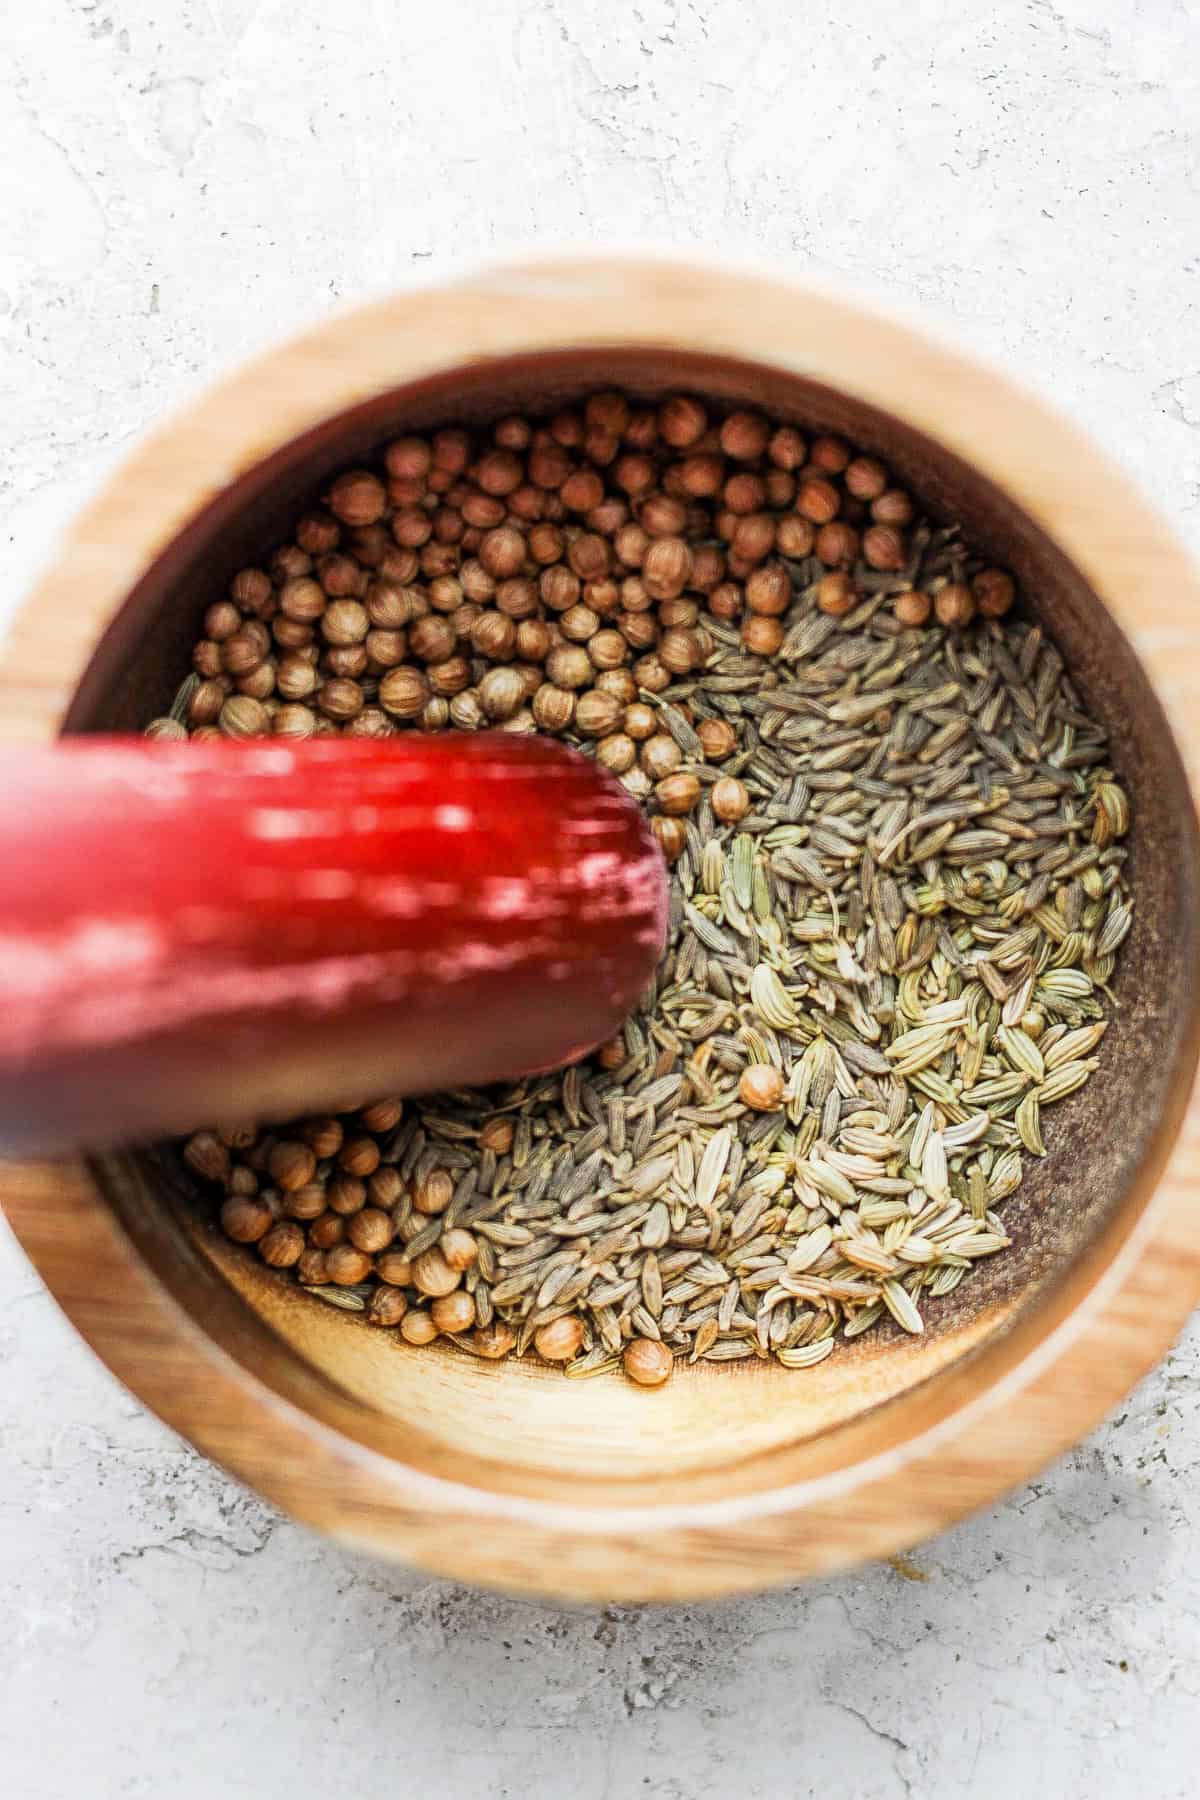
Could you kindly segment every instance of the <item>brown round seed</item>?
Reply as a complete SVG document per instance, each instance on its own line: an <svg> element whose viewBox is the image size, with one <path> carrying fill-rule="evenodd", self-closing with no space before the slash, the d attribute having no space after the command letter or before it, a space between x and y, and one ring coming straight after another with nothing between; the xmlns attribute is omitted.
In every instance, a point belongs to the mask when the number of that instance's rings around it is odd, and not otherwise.
<svg viewBox="0 0 1200 1800"><path fill-rule="evenodd" d="M552 650L546 660L546 674L550 683L560 688L578 690L590 684L594 673L593 666L586 650L581 647L564 644Z"/></svg>
<svg viewBox="0 0 1200 1800"><path fill-rule="evenodd" d="M548 1362L568 1362L576 1356L583 1342L584 1330L582 1321L577 1315L568 1314L543 1326L534 1334L534 1347L538 1355Z"/></svg>
<svg viewBox="0 0 1200 1800"><path fill-rule="evenodd" d="M275 1268L289 1268L298 1263L305 1249L305 1235L299 1225L289 1221L281 1221L273 1226L258 1242L258 1252L263 1261Z"/></svg>
<svg viewBox="0 0 1200 1800"><path fill-rule="evenodd" d="M692 570L692 551L681 537L668 536L658 538L651 543L644 556L641 567L641 578L648 594L655 600L667 600L681 594L687 586Z"/></svg>
<svg viewBox="0 0 1200 1800"><path fill-rule="evenodd" d="M622 732L615 732L600 739L596 749L596 760L613 775L623 775L633 768L637 757L637 748L632 739Z"/></svg>
<svg viewBox="0 0 1200 1800"><path fill-rule="evenodd" d="M800 560L812 553L815 540L814 526L810 521L796 513L785 515L778 523L776 534L776 545L780 555L792 560Z"/></svg>
<svg viewBox="0 0 1200 1800"><path fill-rule="evenodd" d="M381 706L394 717L409 719L417 718L432 695L426 675L415 668L401 667L391 672L379 683L379 699Z"/></svg>
<svg viewBox="0 0 1200 1800"><path fill-rule="evenodd" d="M309 659L295 651L281 657L276 665L275 680L277 690L285 700L298 702L307 699L317 688L320 679L316 670Z"/></svg>
<svg viewBox="0 0 1200 1800"><path fill-rule="evenodd" d="M582 736L593 738L603 738L614 732L621 721L625 710L621 703L611 695L592 689L579 697L575 707L575 726Z"/></svg>
<svg viewBox="0 0 1200 1800"><path fill-rule="evenodd" d="M417 1290L427 1296L440 1297L450 1293L460 1284L461 1272L451 1267L438 1247L434 1246L418 1255L412 1262L412 1281Z"/></svg>
<svg viewBox="0 0 1200 1800"><path fill-rule="evenodd" d="M494 668L488 670L479 683L477 690L481 706L487 717L494 722L500 722L511 718L519 711L525 700L525 688L523 679L514 668Z"/></svg>
<svg viewBox="0 0 1200 1800"><path fill-rule="evenodd" d="M683 852L687 841L686 828L681 818L658 815L651 820L651 829L668 864L673 864ZM622 1044L621 1060L624 1060L624 1048Z"/></svg>
<svg viewBox="0 0 1200 1800"><path fill-rule="evenodd" d="M460 1289L449 1294L434 1299L430 1307L430 1316L439 1331L450 1334L459 1333L472 1329L476 1321L476 1308L472 1294Z"/></svg>
<svg viewBox="0 0 1200 1800"><path fill-rule="evenodd" d="M713 785L710 794L710 802L715 817L723 823L738 823L750 809L750 794L744 783L733 777L723 777Z"/></svg>
<svg viewBox="0 0 1200 1800"><path fill-rule="evenodd" d="M321 1216L326 1209L326 1188L321 1182L314 1182L284 1194L282 1208L285 1216L305 1222L310 1222Z"/></svg>
<svg viewBox="0 0 1200 1800"><path fill-rule="evenodd" d="M626 1060L628 1052L623 1032L618 1034L601 1045L594 1054L598 1064L603 1070L610 1071L619 1068Z"/></svg>
<svg viewBox="0 0 1200 1800"><path fill-rule="evenodd" d="M784 628L780 619L749 614L743 622L741 636L744 647L753 654L764 656L773 656L780 650L784 639Z"/></svg>
<svg viewBox="0 0 1200 1800"><path fill-rule="evenodd" d="M442 614L430 613L415 620L408 631L408 649L411 654L423 663L432 664L442 663L453 655L457 642L457 634L451 621Z"/></svg>
<svg viewBox="0 0 1200 1800"><path fill-rule="evenodd" d="M695 631L685 628L673 628L663 631L658 644L658 658L665 669L675 676L687 674L703 662L704 657L699 636Z"/></svg>
<svg viewBox="0 0 1200 1800"><path fill-rule="evenodd" d="M472 626L470 636L472 646L479 655L499 662L512 656L516 648L519 627L511 618L495 610L489 610L481 613Z"/></svg>
<svg viewBox="0 0 1200 1800"><path fill-rule="evenodd" d="M337 646L349 646L361 643L370 628L370 621L367 611L357 600L344 599L330 602L320 620L320 633L327 643Z"/></svg>
<svg viewBox="0 0 1200 1800"><path fill-rule="evenodd" d="M872 518L876 523L901 527L910 523L914 515L914 507L910 496L904 490L890 489L877 496L872 502L870 508Z"/></svg>
<svg viewBox="0 0 1200 1800"><path fill-rule="evenodd" d="M750 1064L742 1073L738 1086L738 1094L744 1104L754 1110L766 1112L777 1110L782 1102L785 1085L782 1072L772 1066L764 1064Z"/></svg>
<svg viewBox="0 0 1200 1800"><path fill-rule="evenodd" d="M311 1246L326 1251L343 1242L346 1235L346 1220L333 1211L325 1212L309 1226L308 1241Z"/></svg>
<svg viewBox="0 0 1200 1800"><path fill-rule="evenodd" d="M366 1310L366 1319L369 1324L385 1328L394 1328L402 1322L408 1310L408 1298L394 1286L379 1286L372 1292Z"/></svg>
<svg viewBox="0 0 1200 1800"><path fill-rule="evenodd" d="M200 1131L189 1138L183 1150L183 1159L188 1168L203 1179L213 1182L223 1182L228 1175L230 1168L229 1149L213 1131Z"/></svg>
<svg viewBox="0 0 1200 1800"><path fill-rule="evenodd" d="M349 1243L341 1242L326 1251L326 1267L330 1281L336 1285L351 1286L365 1280L371 1269L371 1260L369 1256Z"/></svg>
<svg viewBox="0 0 1200 1800"><path fill-rule="evenodd" d="M625 1375L639 1386L656 1387L665 1383L673 1372L674 1358L667 1346L653 1339L645 1338L635 1338L625 1347L622 1357L622 1364Z"/></svg>
<svg viewBox="0 0 1200 1800"><path fill-rule="evenodd" d="M472 1336L472 1345L477 1355L487 1360L500 1360L510 1354L516 1342L515 1333L505 1322L497 1320L487 1327L477 1327Z"/></svg>
<svg viewBox="0 0 1200 1800"><path fill-rule="evenodd" d="M565 730L571 725L576 710L576 698L574 693L548 682L541 685L533 696L532 711L535 722L542 731L557 732Z"/></svg>
<svg viewBox="0 0 1200 1800"><path fill-rule="evenodd" d="M377 1101L362 1109L359 1116L364 1127L369 1131L376 1134L386 1134L394 1130L403 1117L403 1104L402 1100L389 1098Z"/></svg>
<svg viewBox="0 0 1200 1800"><path fill-rule="evenodd" d="M297 1279L304 1285L323 1285L329 1282L325 1254L322 1250L307 1247L295 1266Z"/></svg>
<svg viewBox="0 0 1200 1800"><path fill-rule="evenodd" d="M683 760L681 751L673 738L664 733L658 732L642 744L639 757L641 765L653 781L661 781L679 769Z"/></svg>
<svg viewBox="0 0 1200 1800"><path fill-rule="evenodd" d="M682 816L691 812L699 800L701 791L700 783L697 777L685 772L677 772L657 782L654 793L662 812L669 816Z"/></svg>
<svg viewBox="0 0 1200 1800"><path fill-rule="evenodd" d="M844 616L854 609L857 597L852 578L843 571L835 571L821 577L817 587L816 603L820 611L832 617Z"/></svg>
<svg viewBox="0 0 1200 1800"><path fill-rule="evenodd" d="M719 435L720 447L725 454L738 460L749 461L757 459L764 454L771 436L771 426L765 418L758 414L747 411L735 411L727 416L720 428Z"/></svg>
<svg viewBox="0 0 1200 1800"><path fill-rule="evenodd" d="M286 1192L304 1187L312 1182L316 1169L316 1159L309 1145L295 1140L282 1140L272 1148L268 1161L268 1170L274 1184Z"/></svg>
<svg viewBox="0 0 1200 1800"><path fill-rule="evenodd" d="M264 735L270 728L270 716L260 701L249 696L235 695L223 702L218 721L220 730L227 737L238 739Z"/></svg>
<svg viewBox="0 0 1200 1800"><path fill-rule="evenodd" d="M325 681L321 686L317 699L318 706L327 719L337 722L349 722L363 710L364 698L362 689L354 679L336 677Z"/></svg>
<svg viewBox="0 0 1200 1800"><path fill-rule="evenodd" d="M372 1255L385 1249L391 1242L395 1233L395 1229L389 1214L376 1208L365 1207L351 1217L347 1232L348 1239L357 1249Z"/></svg>
<svg viewBox="0 0 1200 1800"><path fill-rule="evenodd" d="M1007 572L997 568L988 568L979 572L973 580L972 587L975 601L981 615L988 618L1002 618L1012 607L1015 596L1015 586L1012 578Z"/></svg>
<svg viewBox="0 0 1200 1800"><path fill-rule="evenodd" d="M508 1117L498 1116L486 1122L480 1130L478 1141L481 1149L493 1151L497 1156L505 1156L511 1148L514 1140L514 1126Z"/></svg>
<svg viewBox="0 0 1200 1800"><path fill-rule="evenodd" d="M269 576L261 569L249 567L241 570L234 576L230 586L230 599L239 607L251 612L256 612L270 601L272 596L272 585Z"/></svg>
<svg viewBox="0 0 1200 1800"><path fill-rule="evenodd" d="M478 1258L478 1241L472 1233L462 1228L456 1227L444 1232L439 1242L439 1246L443 1256L450 1268L460 1272L472 1266Z"/></svg>
<svg viewBox="0 0 1200 1800"><path fill-rule="evenodd" d="M251 1244L260 1241L273 1226L274 1220L271 1206L254 1196L232 1195L224 1201L220 1213L221 1228L229 1238L238 1243Z"/></svg>
<svg viewBox="0 0 1200 1800"><path fill-rule="evenodd" d="M334 516L343 523L354 527L370 525L381 519L387 507L387 493L381 481L368 470L352 470L338 477L330 490L329 507Z"/></svg>
<svg viewBox="0 0 1200 1800"><path fill-rule="evenodd" d="M414 1189L413 1200L415 1210L426 1215L436 1215L445 1211L453 1199L454 1185L452 1177L446 1170L434 1170Z"/></svg>
<svg viewBox="0 0 1200 1800"><path fill-rule="evenodd" d="M878 499L887 488L888 476L886 467L874 457L854 457L844 469L843 480L847 491L857 500L868 502Z"/></svg>
<svg viewBox="0 0 1200 1800"><path fill-rule="evenodd" d="M920 627L927 623L932 611L932 600L928 593L920 590L912 590L897 597L893 608L895 616L899 623L908 628Z"/></svg>
<svg viewBox="0 0 1200 1800"><path fill-rule="evenodd" d="M318 1159L332 1158L341 1147L344 1137L342 1124L336 1117L325 1116L306 1119L299 1133Z"/></svg>
<svg viewBox="0 0 1200 1800"><path fill-rule="evenodd" d="M819 528L815 542L815 551L820 560L832 568L851 568L858 558L860 546L859 533L849 524L839 519Z"/></svg>
<svg viewBox="0 0 1200 1800"><path fill-rule="evenodd" d="M218 717L226 696L226 690L217 679L203 681L193 692L187 704L187 714L189 725L196 726L212 724Z"/></svg>
<svg viewBox="0 0 1200 1800"><path fill-rule="evenodd" d="M725 761L737 748L737 734L727 721L716 719L702 719L695 727L707 760L715 762Z"/></svg>
<svg viewBox="0 0 1200 1800"><path fill-rule="evenodd" d="M961 628L969 624L975 613L975 599L970 589L964 583L952 582L942 588L934 598L934 610L939 623L948 628Z"/></svg>
<svg viewBox="0 0 1200 1800"><path fill-rule="evenodd" d="M329 1209L347 1218L362 1209L366 1202L367 1187L363 1181L352 1175L338 1173L328 1184L326 1192Z"/></svg>
<svg viewBox="0 0 1200 1800"><path fill-rule="evenodd" d="M811 477L801 482L796 496L796 510L805 519L815 526L825 526L836 517L840 507L840 497L837 489L830 481L817 477Z"/></svg>
<svg viewBox="0 0 1200 1800"><path fill-rule="evenodd" d="M902 532L897 527L881 524L871 525L864 533L862 540L862 555L872 568L882 571L895 571L903 568L907 555L907 545Z"/></svg>
<svg viewBox="0 0 1200 1800"><path fill-rule="evenodd" d="M786 612L793 599L792 582L782 563L769 563L755 569L747 579L744 592L746 605L752 613L768 616L778 616Z"/></svg>
<svg viewBox="0 0 1200 1800"><path fill-rule="evenodd" d="M407 1311L400 1323L400 1334L407 1342L416 1346L422 1346L433 1342L439 1334L438 1329L427 1311L416 1309Z"/></svg>
<svg viewBox="0 0 1200 1800"><path fill-rule="evenodd" d="M381 1158L380 1148L370 1136L357 1136L344 1142L338 1157L339 1167L351 1176L364 1177L372 1174L379 1165Z"/></svg>
<svg viewBox="0 0 1200 1800"><path fill-rule="evenodd" d="M401 1251L388 1250L376 1257L376 1272L382 1281L398 1287L410 1286L412 1279L412 1268L410 1259Z"/></svg>

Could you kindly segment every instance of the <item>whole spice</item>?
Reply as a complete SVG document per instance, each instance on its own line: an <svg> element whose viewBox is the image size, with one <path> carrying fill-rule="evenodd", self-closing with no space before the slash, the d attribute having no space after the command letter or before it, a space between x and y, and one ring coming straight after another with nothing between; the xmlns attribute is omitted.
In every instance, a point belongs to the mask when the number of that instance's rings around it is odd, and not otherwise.
<svg viewBox="0 0 1200 1800"><path fill-rule="evenodd" d="M751 1064L743 1072L739 1080L738 1091L739 1097L745 1105L757 1111L768 1112L776 1110L782 1103L785 1085L782 1073L777 1069L768 1065Z"/></svg>
<svg viewBox="0 0 1200 1800"><path fill-rule="evenodd" d="M673 1372L674 1360L669 1349L662 1342L643 1337L636 1338L625 1347L622 1360L625 1374L637 1385L655 1387L664 1384Z"/></svg>
<svg viewBox="0 0 1200 1800"><path fill-rule="evenodd" d="M474 1326L476 1319L475 1303L470 1293L458 1290L433 1300L430 1307L431 1319L439 1331L445 1333L458 1333L468 1331Z"/></svg>
<svg viewBox="0 0 1200 1800"><path fill-rule="evenodd" d="M416 1346L424 1346L434 1341L439 1336L439 1330L429 1313L423 1310L409 1310L401 1317L400 1332L405 1341Z"/></svg>
<svg viewBox="0 0 1200 1800"><path fill-rule="evenodd" d="M710 801L714 815L722 823L731 824L739 822L749 810L750 798L745 784L735 777L721 777L711 790Z"/></svg>
<svg viewBox="0 0 1200 1800"><path fill-rule="evenodd" d="M770 1357L801 1371L882 1318L919 1332L925 1311L1007 1243L1000 1210L1020 1183L1024 1158L1051 1150L1054 1109L1089 1079L1101 1053L1112 964L1134 920L1124 870L1130 810L1105 742L1047 637L1023 618L1012 576L975 555L956 527L931 525L881 460L838 438L678 394L649 409L607 392L542 422L510 416L478 435L455 429L396 440L371 475L385 487L384 509L362 526L310 508L288 544L214 600L191 664L217 692L194 688L162 730L203 734L234 698L272 709L277 733L306 727L279 700L346 736L372 715L394 733L491 726L561 735L592 753L644 806L673 883L667 950L641 1007L585 1061L556 1074L275 1127L272 1135L195 1134L185 1153L235 1233L256 1244L284 1221L306 1235L296 1278L333 1289L334 1267L364 1274L343 1297L417 1345L443 1336L483 1361L529 1350L576 1378L615 1367L647 1385L669 1378L676 1358L723 1362ZM290 1146L307 1146L319 1163L312 1181L300 1181ZM380 503L376 489L349 484L364 516Z"/></svg>
<svg viewBox="0 0 1200 1800"><path fill-rule="evenodd" d="M934 598L934 609L939 623L945 627L960 628L970 623L975 611L975 600L970 589L964 583L952 582L941 588Z"/></svg>
<svg viewBox="0 0 1200 1800"><path fill-rule="evenodd" d="M549 1362L568 1362L579 1352L583 1342L584 1332L582 1321L575 1315L566 1315L541 1327L534 1335L534 1347L538 1355Z"/></svg>
<svg viewBox="0 0 1200 1800"><path fill-rule="evenodd" d="M281 1221L273 1226L258 1242L258 1251L263 1260L274 1268L289 1268L298 1263L305 1249L305 1234L298 1224L288 1221Z"/></svg>
<svg viewBox="0 0 1200 1800"><path fill-rule="evenodd" d="M232 1196L223 1203L220 1213L220 1223L226 1235L236 1242L246 1244L257 1243L270 1230L274 1222L272 1210L267 1203L256 1197L244 1196Z"/></svg>
<svg viewBox="0 0 1200 1800"><path fill-rule="evenodd" d="M408 1299L397 1287L379 1286L372 1291L366 1310L367 1323L387 1328L395 1327L401 1323L408 1310Z"/></svg>

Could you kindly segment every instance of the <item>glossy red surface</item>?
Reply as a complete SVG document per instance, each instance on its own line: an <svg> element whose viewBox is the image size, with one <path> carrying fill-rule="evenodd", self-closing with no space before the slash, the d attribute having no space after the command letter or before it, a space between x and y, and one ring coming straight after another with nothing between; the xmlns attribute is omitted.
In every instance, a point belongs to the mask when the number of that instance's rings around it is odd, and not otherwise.
<svg viewBox="0 0 1200 1800"><path fill-rule="evenodd" d="M24 1153L117 1143L221 1118L257 1118L509 1076L566 1062L611 1034L651 976L665 936L664 866L636 804L589 759L547 741L494 733L433 739L186 744L91 738L0 754L0 1147Z"/></svg>

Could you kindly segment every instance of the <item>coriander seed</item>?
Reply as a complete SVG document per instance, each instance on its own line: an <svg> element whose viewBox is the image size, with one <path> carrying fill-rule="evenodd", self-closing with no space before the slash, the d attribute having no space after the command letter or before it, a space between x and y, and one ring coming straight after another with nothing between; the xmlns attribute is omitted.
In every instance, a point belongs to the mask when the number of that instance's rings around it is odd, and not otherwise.
<svg viewBox="0 0 1200 1800"><path fill-rule="evenodd" d="M743 1072L738 1083L738 1094L744 1104L756 1111L768 1112L776 1110L782 1103L784 1088L784 1078L779 1070L764 1064L751 1064Z"/></svg>
<svg viewBox="0 0 1200 1800"><path fill-rule="evenodd" d="M430 1307L431 1319L440 1332L451 1334L464 1332L471 1329L476 1321L476 1310L473 1297L466 1291L460 1289L432 1300Z"/></svg>
<svg viewBox="0 0 1200 1800"><path fill-rule="evenodd" d="M744 783L734 777L723 777L715 783L710 792L710 802L715 817L723 823L737 823L749 812L750 800L749 793Z"/></svg>
<svg viewBox="0 0 1200 1800"><path fill-rule="evenodd" d="M932 612L933 602L928 594L918 589L898 595L893 608L896 619L907 628L921 627L927 623Z"/></svg>
<svg viewBox="0 0 1200 1800"><path fill-rule="evenodd" d="M244 1244L258 1243L274 1225L271 1207L255 1196L231 1195L223 1204L220 1211L221 1228L232 1241Z"/></svg>
<svg viewBox="0 0 1200 1800"><path fill-rule="evenodd" d="M422 1346L433 1342L439 1335L438 1327L433 1321L429 1313L423 1310L408 1310L402 1318L399 1327L401 1336L409 1343L415 1346Z"/></svg>
<svg viewBox="0 0 1200 1800"><path fill-rule="evenodd" d="M393 1328L401 1324L408 1310L408 1299L397 1287L379 1286L371 1293L366 1310L366 1319L369 1324L384 1328Z"/></svg>
<svg viewBox="0 0 1200 1800"><path fill-rule="evenodd" d="M472 1336L472 1345L475 1353L486 1360L500 1360L509 1355L516 1343L516 1335L509 1326L501 1321L497 1320L487 1327L477 1327Z"/></svg>
<svg viewBox="0 0 1200 1800"><path fill-rule="evenodd" d="M305 1236L299 1225L289 1221L279 1221L258 1240L258 1252L263 1261L272 1267L283 1269L293 1267L300 1260L305 1248Z"/></svg>
<svg viewBox="0 0 1200 1800"><path fill-rule="evenodd" d="M695 776L685 772L678 772L658 781L653 792L663 813L669 816L682 816L692 811L700 797L700 783Z"/></svg>
<svg viewBox="0 0 1200 1800"><path fill-rule="evenodd" d="M666 1345L653 1339L643 1337L634 1339L625 1347L622 1358L622 1366L627 1377L639 1386L654 1387L663 1385L672 1374L675 1360Z"/></svg>
<svg viewBox="0 0 1200 1800"><path fill-rule="evenodd" d="M969 624L975 612L975 600L970 588L960 582L951 582L941 588L934 598L934 609L938 622L945 627L959 629Z"/></svg>
<svg viewBox="0 0 1200 1800"><path fill-rule="evenodd" d="M987 618L999 618L1005 616L1012 606L1016 594L1012 577L1006 572L996 568L986 568L975 576L972 585L974 599L981 615Z"/></svg>
<svg viewBox="0 0 1200 1800"><path fill-rule="evenodd" d="M326 1268L330 1281L336 1285L347 1286L355 1285L366 1279L371 1269L371 1258L350 1243L340 1242L326 1250Z"/></svg>
<svg viewBox="0 0 1200 1800"><path fill-rule="evenodd" d="M566 1362L572 1360L578 1353L583 1341L584 1331L582 1322L577 1315L568 1314L541 1327L534 1335L534 1347L538 1355L548 1362Z"/></svg>

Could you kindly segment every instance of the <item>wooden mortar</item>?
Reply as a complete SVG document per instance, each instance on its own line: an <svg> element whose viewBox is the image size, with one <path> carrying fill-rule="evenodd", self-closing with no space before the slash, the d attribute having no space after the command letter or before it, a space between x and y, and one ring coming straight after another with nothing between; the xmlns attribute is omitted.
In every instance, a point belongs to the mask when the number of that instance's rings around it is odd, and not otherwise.
<svg viewBox="0 0 1200 1800"><path fill-rule="evenodd" d="M1016 1244L929 1311L922 1339L881 1327L809 1372L768 1365L680 1368L665 1390L645 1392L616 1377L578 1384L530 1363L485 1364L448 1349L416 1351L329 1308L225 1241L156 1153L5 1168L2 1196L13 1227L61 1306L116 1375L178 1431L285 1510L349 1543L463 1579L528 1592L594 1600L687 1599L788 1582L905 1548L1022 1481L1093 1426L1165 1350L1200 1293L1197 1227L1198 852L1192 797L1200 777L1200 586L1182 551L1127 481L1062 421L999 376L844 302L753 278L658 263L595 261L508 269L343 315L241 370L158 430L91 505L26 604L0 657L0 730L10 738L141 727L171 701L206 606L239 566L270 548L328 475L396 432L558 405L597 385L622 384L648 397L681 387L760 407L878 452L934 513L962 521L974 542L1013 570L1110 734L1134 804L1135 925L1115 977L1119 1007L1096 1077L1050 1116L1050 1151L1004 1208Z"/></svg>

